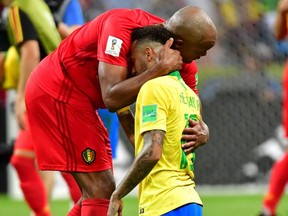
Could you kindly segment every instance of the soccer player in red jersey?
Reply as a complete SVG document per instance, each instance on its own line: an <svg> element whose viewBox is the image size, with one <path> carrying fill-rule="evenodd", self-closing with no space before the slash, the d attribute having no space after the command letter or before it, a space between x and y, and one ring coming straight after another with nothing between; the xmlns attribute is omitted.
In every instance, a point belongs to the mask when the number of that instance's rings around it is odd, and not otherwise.
<svg viewBox="0 0 288 216"><path fill-rule="evenodd" d="M182 68L181 75L189 87L196 91L196 78L197 68L193 60L205 55L215 42L210 33L215 31L214 24L204 11L195 7L188 6L178 11L167 21L139 9L114 9L102 14L76 30L65 39L54 52L44 59L32 73L28 81L26 91L26 106L33 137L36 143L35 149L39 170L57 170L72 173L81 188L82 194L82 200L70 211L69 215L89 215L106 216L110 197L115 188L115 182L113 176L111 150L107 132L95 110L106 107L110 112L118 111L119 116L125 114L125 118L119 117L123 128L129 134L133 134L134 126L134 120L131 115L129 120L125 107L133 103L136 99L140 87L148 80ZM131 42L131 33L134 28L162 23L175 37L175 40L171 39L166 42L161 52L159 61L150 69L138 76L129 79L129 73L133 63L129 61ZM191 120L192 128L183 131L187 134L183 138L189 140L187 152L206 143L208 139L209 130L204 122L196 123ZM193 28L195 22L201 22L207 30L205 34L199 33L197 27ZM133 144L133 137L129 137ZM175 49L171 49L172 44Z"/></svg>
<svg viewBox="0 0 288 216"><path fill-rule="evenodd" d="M24 100L25 88L27 79L32 71L40 61L55 49L59 43L61 39L54 22L53 17L46 3L42 0L35 2L33 0L29 1L6 0L1 2L1 16L4 4L7 8L7 17L3 14L2 21L3 27L0 32L1 43L0 50L1 54L8 52L5 58L6 64L2 69L4 74L5 68L5 88L17 88L17 96L15 102L15 114L20 129L14 145L13 154L7 152L11 158L7 158L16 170L22 192L26 202L31 210L31 214L38 216L48 216L52 214L49 205L49 198L52 191L53 183L53 172L43 172L39 173L35 159L34 146L30 129L26 116L26 110ZM69 188L71 197L75 203L80 199L81 193L78 185L72 175L63 172L63 176ZM15 59L16 63L11 60L11 54ZM14 79L15 83L10 81L12 76ZM8 49L12 45L15 50ZM30 7L33 3L33 8ZM10 79L8 78L10 72Z"/></svg>
<svg viewBox="0 0 288 216"><path fill-rule="evenodd" d="M274 164L271 170L270 178L267 192L263 199L262 204L262 209L261 216L276 216L276 210L286 185L288 181L288 153L287 150L282 158ZM277 14L274 29L274 33L277 40L283 40L288 34L288 26L287 28L288 20L288 0L279 0ZM288 135L288 63L286 62L283 75L283 94L282 121L284 129L284 134L287 139Z"/></svg>

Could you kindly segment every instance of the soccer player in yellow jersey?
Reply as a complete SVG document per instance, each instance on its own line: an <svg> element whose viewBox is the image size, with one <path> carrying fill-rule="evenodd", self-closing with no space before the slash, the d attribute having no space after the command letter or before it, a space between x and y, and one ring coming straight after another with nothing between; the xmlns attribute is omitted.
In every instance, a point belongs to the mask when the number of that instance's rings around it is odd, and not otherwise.
<svg viewBox="0 0 288 216"><path fill-rule="evenodd" d="M136 157L130 169L122 181L113 193L111 198L108 212L108 216L122 215L123 204L121 199L140 183L138 196L139 200L139 210L138 212L140 216L157 216L161 215L170 216L178 215L202 216L202 203L198 194L195 189L194 172L195 152L186 155L181 148L181 138L183 129L188 126L188 119L191 118L197 121L201 118L200 113L200 102L198 97L183 81L178 71L173 71L167 75L150 80L143 85L138 95L136 103L135 124L135 149ZM160 25L140 28L134 30L132 37L133 45L132 43L131 58L134 63L132 75L137 75L153 66L159 59L159 54L163 45L172 35Z"/></svg>

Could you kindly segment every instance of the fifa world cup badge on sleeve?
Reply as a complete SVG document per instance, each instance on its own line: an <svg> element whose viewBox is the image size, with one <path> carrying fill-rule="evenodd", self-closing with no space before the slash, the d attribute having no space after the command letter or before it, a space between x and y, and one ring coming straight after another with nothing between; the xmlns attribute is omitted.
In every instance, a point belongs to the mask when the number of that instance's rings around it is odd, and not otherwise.
<svg viewBox="0 0 288 216"><path fill-rule="evenodd" d="M121 39L111 36L109 36L107 41L105 53L116 57L119 57L121 48L122 46L123 41Z"/></svg>
<svg viewBox="0 0 288 216"><path fill-rule="evenodd" d="M145 105L147 106L142 106L142 121L143 123L148 122L155 122L157 119L157 107L159 106L155 105Z"/></svg>

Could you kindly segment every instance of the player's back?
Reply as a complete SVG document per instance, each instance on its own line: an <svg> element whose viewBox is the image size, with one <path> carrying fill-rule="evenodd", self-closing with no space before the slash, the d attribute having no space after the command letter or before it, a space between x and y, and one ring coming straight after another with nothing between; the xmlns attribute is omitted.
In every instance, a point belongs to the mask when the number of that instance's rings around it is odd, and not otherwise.
<svg viewBox="0 0 288 216"><path fill-rule="evenodd" d="M139 9L114 9L104 13L77 29L64 40L63 40L58 48L46 61L45 65L49 64L49 71L46 69L49 76L42 80L41 85L49 92L53 91L52 96L59 95L62 89L71 89L71 86L76 87L78 91L87 96L93 103L96 108L103 108L104 104L102 100L98 75L98 67L99 61L115 65L127 67L127 56L129 55L131 46L131 33L134 28L150 25L163 22L164 20ZM46 68L42 67L42 72ZM61 65L55 65L61 62ZM53 71L53 64L55 69ZM67 85L66 87L62 85Z"/></svg>

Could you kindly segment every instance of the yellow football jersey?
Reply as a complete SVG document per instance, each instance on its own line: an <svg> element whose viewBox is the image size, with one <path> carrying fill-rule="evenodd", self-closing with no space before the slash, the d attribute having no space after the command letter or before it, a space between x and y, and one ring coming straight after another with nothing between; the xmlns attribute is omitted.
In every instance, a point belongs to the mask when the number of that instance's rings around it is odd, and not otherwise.
<svg viewBox="0 0 288 216"><path fill-rule="evenodd" d="M143 133L150 130L162 130L166 132L163 147L162 156L151 172L139 185L139 216L161 215L181 206L188 203L197 203L202 205L201 199L195 189L194 176L194 168L195 152L186 156L181 147L181 138L184 128L188 126L188 117L198 121L200 117L200 102L198 97L184 82L181 77L179 72L175 71L166 76L156 78L145 83L142 87L138 95L136 103L135 124L135 146L136 156L140 153L143 147Z"/></svg>

